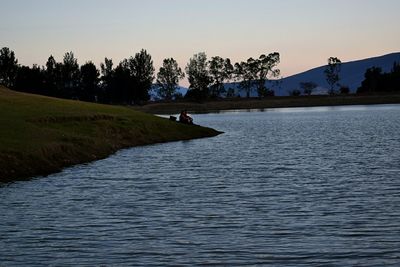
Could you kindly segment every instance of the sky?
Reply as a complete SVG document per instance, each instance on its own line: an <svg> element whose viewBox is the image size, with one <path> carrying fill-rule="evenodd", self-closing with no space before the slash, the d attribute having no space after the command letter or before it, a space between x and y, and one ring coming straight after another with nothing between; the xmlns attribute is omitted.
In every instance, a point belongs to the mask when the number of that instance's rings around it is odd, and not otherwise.
<svg viewBox="0 0 400 267"><path fill-rule="evenodd" d="M394 0L232 0L38 0L0 0L0 47L8 47L15 52L20 64L31 66L33 64L44 65L51 54L60 62L66 52L72 51L80 64L92 60L98 67L105 57L113 59L115 66L123 59L134 55L142 49L146 49L151 55L157 72L164 58L175 58L183 70L191 57L198 52L205 52L209 58L216 56L230 58L232 62L238 62L274 52L280 52L281 62L278 67L284 77L326 64L329 57L334 56L346 62L400 51L400 0ZM187 86L185 79L181 84Z"/></svg>

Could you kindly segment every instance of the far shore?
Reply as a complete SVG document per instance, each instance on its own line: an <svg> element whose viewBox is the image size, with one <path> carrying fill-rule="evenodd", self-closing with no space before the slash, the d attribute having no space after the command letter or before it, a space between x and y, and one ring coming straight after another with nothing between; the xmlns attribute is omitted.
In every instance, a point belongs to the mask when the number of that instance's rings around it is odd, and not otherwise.
<svg viewBox="0 0 400 267"><path fill-rule="evenodd" d="M228 99L210 100L202 102L191 102L186 100L153 102L142 106L135 107L135 109L148 113L161 115L176 114L184 110L186 110L191 113L210 113L229 110L269 109L274 108L303 107L331 106L352 105L362 105L385 104L400 104L400 94L395 95L349 95L327 96L314 96L284 97L254 98L234 98Z"/></svg>

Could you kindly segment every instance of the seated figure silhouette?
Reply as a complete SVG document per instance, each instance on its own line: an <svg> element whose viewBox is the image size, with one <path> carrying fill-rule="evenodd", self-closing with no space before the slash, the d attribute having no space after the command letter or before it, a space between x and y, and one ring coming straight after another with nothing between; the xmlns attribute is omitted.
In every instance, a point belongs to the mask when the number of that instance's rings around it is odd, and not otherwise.
<svg viewBox="0 0 400 267"><path fill-rule="evenodd" d="M188 115L186 110L183 110L180 114L179 118L179 122L189 124L193 124L193 119Z"/></svg>

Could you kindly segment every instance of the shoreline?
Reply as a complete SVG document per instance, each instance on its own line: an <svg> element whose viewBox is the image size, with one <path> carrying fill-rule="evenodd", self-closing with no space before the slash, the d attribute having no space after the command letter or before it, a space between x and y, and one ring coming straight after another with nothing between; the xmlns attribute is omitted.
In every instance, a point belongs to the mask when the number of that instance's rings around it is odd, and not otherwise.
<svg viewBox="0 0 400 267"><path fill-rule="evenodd" d="M64 159L62 164L55 163L55 164L48 165L48 167L29 165L27 172L26 168L22 171L18 171L18 166L4 162L2 164L14 165L15 168L7 169L9 170L0 171L0 187L18 181L25 181L58 173L63 171L64 169L83 164L86 164L107 158L124 149L128 149L136 147L153 145L172 142L186 141L205 138L211 138L223 133L219 131L215 131L212 129L211 133L200 136L156 141L138 143L134 142L131 144L119 146L107 151L104 151L96 155L92 153L89 158L86 157L78 159L79 158L71 159ZM4 161L4 156L0 150L0 159ZM8 160L15 160L14 156L9 156ZM27 156L30 158L38 156L33 154ZM49 155L48 158L53 158L58 155ZM203 128L202 126L196 126ZM86 151L90 153L92 151Z"/></svg>
<svg viewBox="0 0 400 267"><path fill-rule="evenodd" d="M363 96L350 95L346 96L311 96L289 97L274 97L261 99L255 98L248 99L244 98L214 100L206 101L202 103L196 102L181 101L171 102L157 102L134 108L136 110L152 114L167 115L180 113L181 110L188 110L188 112L197 114L208 113L217 113L221 111L238 110L260 110L274 108L308 107L331 106L362 105L391 104L400 104L400 95L367 95Z"/></svg>
<svg viewBox="0 0 400 267"><path fill-rule="evenodd" d="M17 92L0 86L0 122L3 126L0 130L0 186L16 181L25 180L58 172L68 167L105 158L122 149L133 147L169 142L211 137L221 134L219 131L209 128L196 125L188 125L175 122L149 114L138 112L126 107L103 105L71 100L66 100Z"/></svg>

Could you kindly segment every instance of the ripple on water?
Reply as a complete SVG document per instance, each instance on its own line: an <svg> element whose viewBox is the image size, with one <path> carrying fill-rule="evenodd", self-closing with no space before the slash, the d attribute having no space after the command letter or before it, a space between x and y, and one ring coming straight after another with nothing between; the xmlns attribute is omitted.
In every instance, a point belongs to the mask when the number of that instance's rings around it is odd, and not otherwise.
<svg viewBox="0 0 400 267"><path fill-rule="evenodd" d="M41 266L45 263L57 266L69 266L200 265L337 266L397 266L400 262L400 155L400 106L376 106L359 109L308 109L243 113L196 115L196 122L222 130L225 134L213 138L141 147L121 151L107 159L67 169L61 173L24 182L19 182L0 188L0 266Z"/></svg>

